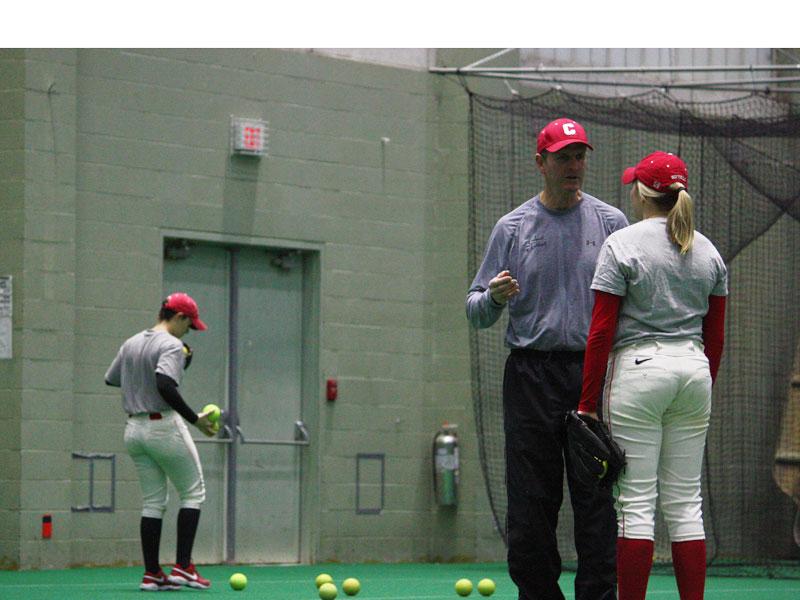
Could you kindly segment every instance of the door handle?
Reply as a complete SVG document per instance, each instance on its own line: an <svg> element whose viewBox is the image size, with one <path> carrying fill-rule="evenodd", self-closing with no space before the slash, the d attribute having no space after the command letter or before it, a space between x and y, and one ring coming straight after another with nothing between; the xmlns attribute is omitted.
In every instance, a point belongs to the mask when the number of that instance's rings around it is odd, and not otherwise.
<svg viewBox="0 0 800 600"><path fill-rule="evenodd" d="M299 421L295 421L295 441L304 443L304 445L310 445L310 438L309 433L306 426L302 420L297 420Z"/></svg>
<svg viewBox="0 0 800 600"><path fill-rule="evenodd" d="M299 420L294 423L295 429L294 440L271 440L246 438L240 426L236 425L236 430L241 444L273 445L310 446L310 439L308 431L303 421Z"/></svg>

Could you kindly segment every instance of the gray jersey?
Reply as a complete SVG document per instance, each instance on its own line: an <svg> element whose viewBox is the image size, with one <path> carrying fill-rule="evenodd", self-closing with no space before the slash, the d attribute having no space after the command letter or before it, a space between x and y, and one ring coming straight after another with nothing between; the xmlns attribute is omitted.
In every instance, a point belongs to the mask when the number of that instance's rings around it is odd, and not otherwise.
<svg viewBox="0 0 800 600"><path fill-rule="evenodd" d="M494 304L488 289L490 280L506 268L519 283L520 293L508 301L509 319L505 340L509 348L531 348L539 350L561 350L580 351L586 348L593 298L589 288L600 248L608 235L628 224L623 212L583 192L582 201L566 211L554 211L545 207L536 196L499 220L492 231L483 261L468 292L466 303L467 316L472 325L479 328L489 327L497 321L505 307Z"/></svg>
<svg viewBox="0 0 800 600"><path fill-rule="evenodd" d="M665 217L646 219L611 235L606 241L601 250L591 288L623 297L614 344L614 349L645 339L692 339L702 342L702 321L708 310L708 297L712 295L727 296L727 270L723 260L711 242L699 232L695 232L692 249L684 255L680 254L678 246L670 240Z"/></svg>
<svg viewBox="0 0 800 600"><path fill-rule="evenodd" d="M121 387L123 407L126 413L131 414L166 411L172 409L161 396L156 385L156 373L160 373L168 376L180 385L184 367L183 343L177 338L166 332L149 329L135 335L125 341L105 375L105 379L109 384Z"/></svg>

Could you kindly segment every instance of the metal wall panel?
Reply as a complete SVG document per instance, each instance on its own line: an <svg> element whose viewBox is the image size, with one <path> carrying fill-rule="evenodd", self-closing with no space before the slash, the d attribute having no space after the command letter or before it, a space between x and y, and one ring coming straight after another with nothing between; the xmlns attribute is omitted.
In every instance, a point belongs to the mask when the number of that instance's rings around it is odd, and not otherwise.
<svg viewBox="0 0 800 600"><path fill-rule="evenodd" d="M435 56L435 49L416 48L309 48L304 50L317 54L362 62L379 64L396 67L425 70L434 64L431 58Z"/></svg>

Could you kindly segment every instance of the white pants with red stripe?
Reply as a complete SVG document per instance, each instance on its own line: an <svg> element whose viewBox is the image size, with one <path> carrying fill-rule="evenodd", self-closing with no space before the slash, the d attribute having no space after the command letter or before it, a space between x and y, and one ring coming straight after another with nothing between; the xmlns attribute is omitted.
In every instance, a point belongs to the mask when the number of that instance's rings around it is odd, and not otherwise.
<svg viewBox="0 0 800 600"><path fill-rule="evenodd" d="M139 476L143 499L142 516L161 519L166 509L168 497L167 478L171 481L180 496L180 507L199 509L205 498L205 488L202 469L197 450L184 419L174 411L170 410L162 412L163 418L151 420L147 414L129 416L125 429L124 438L126 447L136 467Z"/></svg>
<svg viewBox="0 0 800 600"><path fill-rule="evenodd" d="M613 353L609 361L603 398L604 418L610 427L613 438L625 449L627 465L618 482L617 508L619 537L654 540L656 502L658 498L672 542L701 539L705 538L702 515L701 480L703 453L711 410L711 380L708 361L699 342L684 340L643 342L624 347Z"/></svg>

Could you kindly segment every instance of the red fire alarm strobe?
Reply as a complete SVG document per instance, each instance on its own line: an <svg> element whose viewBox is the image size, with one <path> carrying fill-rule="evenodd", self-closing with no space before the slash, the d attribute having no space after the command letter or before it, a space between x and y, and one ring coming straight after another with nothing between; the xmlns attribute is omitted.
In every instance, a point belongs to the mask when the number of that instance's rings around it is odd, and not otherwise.
<svg viewBox="0 0 800 600"><path fill-rule="evenodd" d="M263 120L236 117L231 116L231 150L232 154L262 156L267 154L268 132L268 122Z"/></svg>

